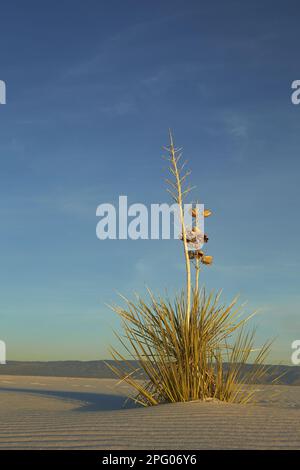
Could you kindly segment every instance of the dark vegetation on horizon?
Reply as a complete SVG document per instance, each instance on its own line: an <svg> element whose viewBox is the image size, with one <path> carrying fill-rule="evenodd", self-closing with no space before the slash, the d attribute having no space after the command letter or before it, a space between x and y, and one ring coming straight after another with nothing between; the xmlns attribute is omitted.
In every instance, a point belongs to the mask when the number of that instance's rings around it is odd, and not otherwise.
<svg viewBox="0 0 300 470"><path fill-rule="evenodd" d="M116 378L115 375L105 363L113 364L113 361L94 360L96 361L52 361L46 362L32 361L8 361L6 365L0 365L0 375L48 376L65 377L105 378ZM264 378L263 383L271 383L275 378L284 374L277 382L278 384L289 385L296 385L300 386L300 366L272 365ZM134 361L130 361L132 365L138 367L138 363ZM242 366L250 369L251 365Z"/></svg>

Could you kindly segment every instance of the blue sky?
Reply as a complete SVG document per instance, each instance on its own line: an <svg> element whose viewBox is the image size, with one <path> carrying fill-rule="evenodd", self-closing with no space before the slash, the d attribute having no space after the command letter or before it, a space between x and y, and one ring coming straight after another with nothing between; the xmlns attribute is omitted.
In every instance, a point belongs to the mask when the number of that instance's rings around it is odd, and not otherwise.
<svg viewBox="0 0 300 470"><path fill-rule="evenodd" d="M146 284L156 291L174 292L184 283L184 265L178 241L101 241L96 238L96 207L103 202L116 203L120 194L126 194L130 202L157 203L169 201L165 190L166 164L162 157L162 146L167 144L169 126L173 129L176 143L182 147L192 169L192 181L197 187L193 196L212 209L215 215L207 221L206 229L210 237L207 252L215 257L214 266L203 271L202 280L208 288L224 289L224 301L239 293L242 301L248 300L248 312L259 307L262 313L256 318L258 344L268 337L277 337L270 360L289 363L292 341L300 338L299 247L299 187L300 107L291 104L291 82L300 78L299 59L299 5L297 1L162 1L158 2L74 0L43 2L29 0L5 2L1 6L0 57L0 79L7 83L7 104L0 107L0 338L7 342L8 359L28 360L91 359L108 357L108 345L114 341L112 328L118 328L119 321L104 304L118 302L116 290L130 296L135 291L143 292Z"/></svg>

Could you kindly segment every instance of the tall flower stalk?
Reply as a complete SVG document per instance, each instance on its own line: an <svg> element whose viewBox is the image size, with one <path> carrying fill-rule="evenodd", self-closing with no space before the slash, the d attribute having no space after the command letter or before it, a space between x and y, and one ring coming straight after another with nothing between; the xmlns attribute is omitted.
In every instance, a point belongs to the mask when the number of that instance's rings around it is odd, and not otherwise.
<svg viewBox="0 0 300 470"><path fill-rule="evenodd" d="M200 265L200 260L198 256L195 261L195 290L198 295L199 289L199 283ZM195 215L196 223L197 228L199 224L199 215L197 211Z"/></svg>
<svg viewBox="0 0 300 470"><path fill-rule="evenodd" d="M184 214L183 199L191 190L190 186L183 190L182 186L187 177L190 175L190 171L186 171L183 175L182 173L184 166L184 164L179 168L178 163L181 157L180 149L176 149L174 146L172 134L170 129L169 133L170 139L170 145L167 149L169 152L169 157L170 165L169 169L175 181L167 180L167 182L171 188L167 189L170 193L174 201L178 204L181 227L186 269L186 294L187 298L186 305L186 318L189 323L191 302L191 269L190 264L188 244L184 219Z"/></svg>
<svg viewBox="0 0 300 470"><path fill-rule="evenodd" d="M199 280L200 264L212 264L212 256L205 256L203 252L196 247L201 241L208 242L208 237L200 232L199 227L199 213L197 209L192 209L192 217L194 221L194 225L188 231L185 225L184 203L184 199L190 192L193 188L186 184L191 171L184 171L186 161L180 165L179 162L182 156L181 149L175 148L171 130L169 130L170 146L163 148L168 151L169 157L168 159L170 163L169 170L171 174L171 179L166 179L168 186L167 190L171 195L173 200L178 204L181 229L181 239L183 244L186 272L186 320L188 325L190 322L191 300L192 285L191 278L191 261L195 268L195 283L194 290L199 293ZM212 214L210 210L205 210L202 217L207 217Z"/></svg>

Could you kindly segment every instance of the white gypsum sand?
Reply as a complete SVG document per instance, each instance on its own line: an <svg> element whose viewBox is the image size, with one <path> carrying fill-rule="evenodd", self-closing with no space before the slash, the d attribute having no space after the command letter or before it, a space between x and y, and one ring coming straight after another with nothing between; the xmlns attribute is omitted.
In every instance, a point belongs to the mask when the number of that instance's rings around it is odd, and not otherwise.
<svg viewBox="0 0 300 470"><path fill-rule="evenodd" d="M117 381L113 379L67 378L56 377L0 376L0 448L5 449L170 449L300 449L300 386L259 385L259 403L255 405L228 404L214 401L203 403L199 402L170 404L144 408L121 408L128 391L127 385L117 385Z"/></svg>

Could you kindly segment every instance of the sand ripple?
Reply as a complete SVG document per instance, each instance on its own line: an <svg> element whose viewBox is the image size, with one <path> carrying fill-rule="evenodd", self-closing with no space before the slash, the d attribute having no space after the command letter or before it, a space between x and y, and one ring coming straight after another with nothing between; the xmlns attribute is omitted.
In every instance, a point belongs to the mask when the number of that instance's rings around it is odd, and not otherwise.
<svg viewBox="0 0 300 470"><path fill-rule="evenodd" d="M0 380L0 448L11 449L250 449L300 449L300 387L281 386L276 389L282 394L274 396L275 386L262 386L259 406L212 403L185 403L159 406L150 408L121 409L127 387L115 387L115 381L108 379L80 379L45 377L16 377L2 376Z"/></svg>

